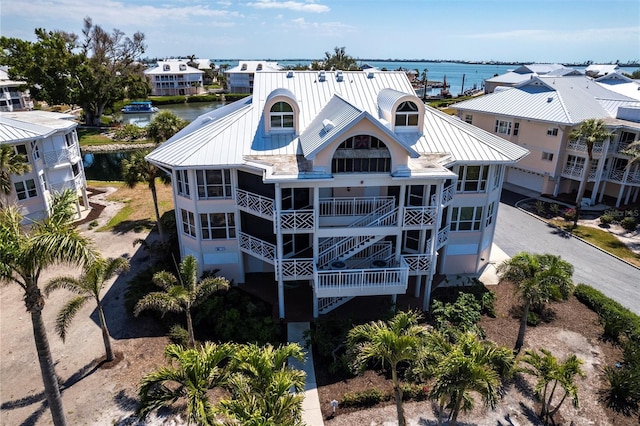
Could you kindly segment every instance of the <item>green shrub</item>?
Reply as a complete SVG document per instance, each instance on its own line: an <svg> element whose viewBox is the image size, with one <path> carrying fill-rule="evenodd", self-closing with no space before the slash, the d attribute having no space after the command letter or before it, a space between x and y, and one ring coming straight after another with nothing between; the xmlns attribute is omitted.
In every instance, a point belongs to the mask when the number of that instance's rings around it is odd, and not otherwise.
<svg viewBox="0 0 640 426"><path fill-rule="evenodd" d="M496 296L495 292L491 291L482 294L481 299L481 309L482 307L481 313L489 316L495 319L496 315L495 306Z"/></svg>
<svg viewBox="0 0 640 426"><path fill-rule="evenodd" d="M181 345L185 347L189 346L189 335L187 330L183 327L175 323L170 329L168 335L169 338L173 343Z"/></svg>
<svg viewBox="0 0 640 426"><path fill-rule="evenodd" d="M146 130L137 126L133 124L128 124L116 129L113 134L113 139L117 141L131 141L142 138L146 137Z"/></svg>
<svg viewBox="0 0 640 426"><path fill-rule="evenodd" d="M401 386L403 394L403 401L413 400L416 401L423 401L428 399L429 395L428 388L424 385L420 385L408 383L402 383Z"/></svg>
<svg viewBox="0 0 640 426"><path fill-rule="evenodd" d="M546 203L540 200L537 200L535 203L535 209L538 215L543 215L546 209Z"/></svg>
<svg viewBox="0 0 640 426"><path fill-rule="evenodd" d="M607 336L616 339L622 334L626 336L631 341L640 342L640 317L615 301L607 297L599 291L591 287L584 284L578 284L575 289L574 293L578 300L579 300L598 314L607 334Z"/></svg>
<svg viewBox="0 0 640 426"><path fill-rule="evenodd" d="M606 403L611 407L626 414L630 414L637 411L640 407L640 365L635 367L619 366L612 367L608 366L604 368L604 376L609 383L609 389L605 396Z"/></svg>
<svg viewBox="0 0 640 426"><path fill-rule="evenodd" d="M376 388L363 391L349 392L344 394L342 399L339 404L343 407L371 407L383 401L389 400L391 396L383 394L383 392Z"/></svg>
<svg viewBox="0 0 640 426"><path fill-rule="evenodd" d="M559 214L560 210L560 205L556 203L552 203L549 207L550 210L553 215L556 216Z"/></svg>
<svg viewBox="0 0 640 426"><path fill-rule="evenodd" d="M476 331L482 335L483 333L477 325L481 318L481 311L482 307L480 303L473 294L467 293L460 293L454 303L443 303L438 300L434 300L432 306L432 313L435 318L436 328L443 331L451 327L464 332L469 331Z"/></svg>
<svg viewBox="0 0 640 426"><path fill-rule="evenodd" d="M577 213L576 209L572 208L568 208L563 212L563 216L566 221L573 221L576 219Z"/></svg>
<svg viewBox="0 0 640 426"><path fill-rule="evenodd" d="M531 326L535 326L539 324L540 323L540 319L537 313L532 311L529 311L527 317L527 325Z"/></svg>
<svg viewBox="0 0 640 426"><path fill-rule="evenodd" d="M98 220L94 220L90 222L88 226L88 229L92 229L98 226L100 224L96 221Z"/></svg>
<svg viewBox="0 0 640 426"><path fill-rule="evenodd" d="M599 221L601 225L606 226L610 225L614 220L613 216L605 213L600 216Z"/></svg>
<svg viewBox="0 0 640 426"><path fill-rule="evenodd" d="M620 223L623 228L628 231L635 231L635 230L637 226L637 222L636 218L631 216L628 216L623 219L622 219Z"/></svg>
<svg viewBox="0 0 640 426"><path fill-rule="evenodd" d="M323 319L325 318L314 321L309 330L305 335L307 346L313 347L314 355L314 361L322 365L326 365L328 370L333 374L343 376L352 376L349 364L349 359L346 353L346 347L344 344L348 332L354 325L350 319Z"/></svg>

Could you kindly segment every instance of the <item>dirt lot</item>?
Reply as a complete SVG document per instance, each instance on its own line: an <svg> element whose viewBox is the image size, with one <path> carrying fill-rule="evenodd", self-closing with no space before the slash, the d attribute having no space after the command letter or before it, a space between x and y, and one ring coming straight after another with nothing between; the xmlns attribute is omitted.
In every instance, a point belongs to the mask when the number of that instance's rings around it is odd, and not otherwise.
<svg viewBox="0 0 640 426"><path fill-rule="evenodd" d="M55 316L67 296L62 290L48 298L44 313L51 349L62 386L63 403L69 425L140 425L132 415L136 405L136 389L141 376L165 363L161 354L168 341L153 322L129 317L122 304L127 275L112 282L104 297L105 309L114 348L121 358L112 365L100 364L104 349L94 307L88 304L74 320L65 344L56 336L53 329ZM568 302L553 305L554 320L528 330L525 347L545 347L558 356L575 351L585 362L586 379L579 381L581 408L575 411L568 402L560 413L566 425L638 425L638 418L626 418L607 409L600 400L598 392L602 384L598 371L605 365L610 365L619 359L619 350L600 339L602 331L595 314L573 299ZM25 311L18 286L2 286L0 290L0 424L5 425L48 425L52 423L45 402L29 317ZM329 400L340 398L344 392L371 388L390 389L390 382L383 376L370 372L364 376L320 386L318 390L326 426L395 425L395 407L389 404L371 409L351 412L339 408L337 417L329 418ZM460 418L463 425L519 425L536 424L533 413L538 409L531 397L531 383L517 379L508 389L497 411L489 412L479 409ZM135 239L148 237L148 232L95 232L82 225L85 232L94 239L104 256L129 256L133 267L129 277L148 263L148 254L132 244ZM503 283L494 288L497 294L497 319L483 318L482 325L490 339L510 347L514 344L517 331L517 321L511 308L515 302L511 285ZM434 409L430 402L406 403L406 413L410 425L435 425ZM106 206L97 220L102 227L123 205L104 201L104 193L96 201ZM187 424L178 417L165 413L144 424L163 425ZM50 277L74 272L61 267L49 271L40 279L43 284Z"/></svg>

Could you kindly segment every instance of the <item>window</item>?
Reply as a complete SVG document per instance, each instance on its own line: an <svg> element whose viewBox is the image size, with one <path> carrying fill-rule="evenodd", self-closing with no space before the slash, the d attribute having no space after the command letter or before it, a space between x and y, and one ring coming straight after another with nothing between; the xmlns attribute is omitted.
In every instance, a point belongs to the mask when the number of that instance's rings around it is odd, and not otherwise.
<svg viewBox="0 0 640 426"><path fill-rule="evenodd" d="M270 112L270 121L272 129L283 129L287 128L292 129L294 126L294 118L293 109L289 103L283 102L277 102L271 107Z"/></svg>
<svg viewBox="0 0 640 426"><path fill-rule="evenodd" d="M70 147L74 145L74 141L73 134L71 133L69 133L65 135L65 140L67 148L68 147Z"/></svg>
<svg viewBox="0 0 640 426"><path fill-rule="evenodd" d="M18 145L15 145L14 148L16 155L20 155L24 157L24 161L23 162L27 163L29 162L26 145L22 144Z"/></svg>
<svg viewBox="0 0 640 426"><path fill-rule="evenodd" d="M494 200L487 208L487 215L485 223L485 227L487 227L493 223L496 214L496 210L495 207L496 203Z"/></svg>
<svg viewBox="0 0 640 426"><path fill-rule="evenodd" d="M39 149L38 145L36 141L32 141L34 142L31 142L31 148L32 152L33 160L36 161L40 158Z"/></svg>
<svg viewBox="0 0 640 426"><path fill-rule="evenodd" d="M198 196L200 199L221 198L232 198L232 193L230 171L228 168L223 170L197 170L196 172L198 192Z"/></svg>
<svg viewBox="0 0 640 426"><path fill-rule="evenodd" d="M400 104L396 110L395 121L395 126L418 126L418 116L419 112L418 107L414 102L406 101Z"/></svg>
<svg viewBox="0 0 640 426"><path fill-rule="evenodd" d="M558 128L548 128L547 131L547 135L550 136L557 136L558 134Z"/></svg>
<svg viewBox="0 0 640 426"><path fill-rule="evenodd" d="M186 71L187 69L187 68L186 64L179 64L179 70L182 71Z"/></svg>
<svg viewBox="0 0 640 426"><path fill-rule="evenodd" d="M15 188L17 197L20 200L25 200L25 199L37 197L37 192L35 182L33 179L28 179L24 181L18 181L13 184Z"/></svg>
<svg viewBox="0 0 640 426"><path fill-rule="evenodd" d="M256 68L256 71L261 71L263 68L262 64L258 64Z"/></svg>
<svg viewBox="0 0 640 426"><path fill-rule="evenodd" d="M241 71L246 71L247 69L247 64L242 64L241 69Z"/></svg>
<svg viewBox="0 0 640 426"><path fill-rule="evenodd" d="M511 129L512 123L509 121L496 120L495 131L495 133L502 134L510 135L511 133Z"/></svg>
<svg viewBox="0 0 640 426"><path fill-rule="evenodd" d="M482 207L455 207L452 209L451 230L454 231L478 231L481 225L483 209Z"/></svg>
<svg viewBox="0 0 640 426"><path fill-rule="evenodd" d="M190 198L190 189L188 179L188 174L187 170L176 170L177 182L177 186L178 194L184 197Z"/></svg>
<svg viewBox="0 0 640 426"><path fill-rule="evenodd" d="M378 173L389 172L391 169L391 155L385 144L377 138L369 135L359 135L347 139L337 148L332 161L332 173Z"/></svg>
<svg viewBox="0 0 640 426"><path fill-rule="evenodd" d="M519 124L517 121L515 124L514 122L513 136L518 136L519 132Z"/></svg>
<svg viewBox="0 0 640 426"><path fill-rule="evenodd" d="M209 213L207 214L200 214L201 227L202 235L202 239L208 240L211 239L231 239L236 237L234 213Z"/></svg>
<svg viewBox="0 0 640 426"><path fill-rule="evenodd" d="M489 166L459 166L458 173L457 192L484 192L486 189L486 184Z"/></svg>
<svg viewBox="0 0 640 426"><path fill-rule="evenodd" d="M184 233L193 237L196 237L196 233L194 213L183 209L181 209L181 213L183 232Z"/></svg>
<svg viewBox="0 0 640 426"><path fill-rule="evenodd" d="M566 166L573 167L580 167L580 168L584 167L585 163L585 158L583 157L576 156L572 155L568 155Z"/></svg>
<svg viewBox="0 0 640 426"><path fill-rule="evenodd" d="M465 122L469 124L473 124L473 116L470 114L466 114L464 120Z"/></svg>
<svg viewBox="0 0 640 426"><path fill-rule="evenodd" d="M45 191L48 190L48 186L46 178L44 174L40 174L39 177L41 184Z"/></svg>
<svg viewBox="0 0 640 426"><path fill-rule="evenodd" d="M163 71L170 71L170 65L168 64L164 64L163 67Z"/></svg>
<svg viewBox="0 0 640 426"><path fill-rule="evenodd" d="M548 161L552 161L555 154L547 152L542 152L542 160Z"/></svg>
<svg viewBox="0 0 640 426"><path fill-rule="evenodd" d="M498 188L502 181L502 176L503 166L498 165L494 165L493 180L493 189L497 189Z"/></svg>

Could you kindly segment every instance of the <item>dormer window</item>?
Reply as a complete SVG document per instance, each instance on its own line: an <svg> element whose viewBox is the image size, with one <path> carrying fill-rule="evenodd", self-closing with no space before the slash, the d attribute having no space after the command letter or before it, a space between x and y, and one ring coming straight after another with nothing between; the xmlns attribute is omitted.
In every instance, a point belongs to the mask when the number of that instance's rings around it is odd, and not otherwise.
<svg viewBox="0 0 640 426"><path fill-rule="evenodd" d="M367 135L358 135L344 140L338 147L335 152L332 161L332 173L388 173L391 169L391 155L389 150L383 141L373 136Z"/></svg>
<svg viewBox="0 0 640 426"><path fill-rule="evenodd" d="M414 127L418 126L419 120L419 111L418 107L414 102L408 101L403 101L398 107L396 111L395 118L395 127Z"/></svg>
<svg viewBox="0 0 640 426"><path fill-rule="evenodd" d="M180 64L179 66L179 70L182 71L186 71L187 69L187 65L185 64Z"/></svg>
<svg viewBox="0 0 640 426"><path fill-rule="evenodd" d="M170 71L170 65L168 64L164 64L163 67L163 71Z"/></svg>
<svg viewBox="0 0 640 426"><path fill-rule="evenodd" d="M261 71L263 67L262 64L258 64L256 68L256 71Z"/></svg>
<svg viewBox="0 0 640 426"><path fill-rule="evenodd" d="M270 110L270 122L272 130L279 129L293 129L294 125L294 114L292 106L286 102L281 101L275 103Z"/></svg>
<svg viewBox="0 0 640 426"><path fill-rule="evenodd" d="M241 71L246 71L247 69L247 64L242 64L241 69Z"/></svg>

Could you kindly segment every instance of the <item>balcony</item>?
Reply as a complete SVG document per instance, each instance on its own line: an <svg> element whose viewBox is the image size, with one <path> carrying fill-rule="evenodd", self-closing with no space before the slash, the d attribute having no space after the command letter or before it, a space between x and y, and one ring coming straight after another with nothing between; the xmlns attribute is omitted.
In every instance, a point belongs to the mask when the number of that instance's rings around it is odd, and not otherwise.
<svg viewBox="0 0 640 426"><path fill-rule="evenodd" d="M272 221L274 217L274 201L270 198L239 189L235 189L237 207L241 210Z"/></svg>
<svg viewBox="0 0 640 426"><path fill-rule="evenodd" d="M75 163L80 160L80 154L77 143L66 148L59 150L44 152L43 155L44 163L49 167L54 167L58 165L63 164Z"/></svg>
<svg viewBox="0 0 640 426"><path fill-rule="evenodd" d="M313 279L314 275L314 262L312 258L295 258L293 259L284 259L280 262L280 266L283 280L286 281L309 280Z"/></svg>
<svg viewBox="0 0 640 426"><path fill-rule="evenodd" d="M575 141L569 141L567 146L567 150L576 152L580 152L584 153L588 152L586 143L580 140ZM592 154L602 154L603 150L603 142L597 142L593 144L592 150Z"/></svg>
<svg viewBox="0 0 640 426"><path fill-rule="evenodd" d="M276 246L270 243L242 232L238 232L238 241L240 250L266 262L271 264L275 264L276 256Z"/></svg>
<svg viewBox="0 0 640 426"><path fill-rule="evenodd" d="M625 179L625 169L614 169L609 172L608 176L608 180L613 182L620 183L635 185L640 185L640 172L637 171L634 173L629 172Z"/></svg>
<svg viewBox="0 0 640 426"><path fill-rule="evenodd" d="M409 275L426 275L430 273L431 269L431 254L412 254L408 255L402 255L402 257L405 261L409 268Z"/></svg>
<svg viewBox="0 0 640 426"><path fill-rule="evenodd" d="M563 177L565 177L578 180L581 179L583 173L584 167L583 165L579 165L575 166L565 165L561 173Z"/></svg>
<svg viewBox="0 0 640 426"><path fill-rule="evenodd" d="M418 229L429 226L434 226L436 222L438 210L435 206L408 206L404 207L403 224L403 228L414 229Z"/></svg>
<svg viewBox="0 0 640 426"><path fill-rule="evenodd" d="M280 224L282 233L292 234L297 233L306 233L313 232L315 226L314 211L310 209L303 210L289 210L280 212ZM274 231L278 231L274 229Z"/></svg>
<svg viewBox="0 0 640 426"><path fill-rule="evenodd" d="M83 188L84 180L82 174L80 174L71 179L53 183L53 182L50 183L48 188L50 192L60 193L66 190L70 190L75 192Z"/></svg>

